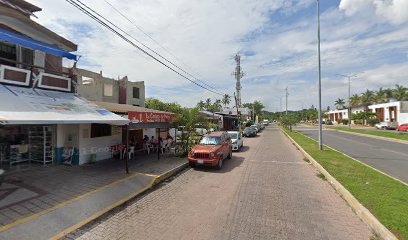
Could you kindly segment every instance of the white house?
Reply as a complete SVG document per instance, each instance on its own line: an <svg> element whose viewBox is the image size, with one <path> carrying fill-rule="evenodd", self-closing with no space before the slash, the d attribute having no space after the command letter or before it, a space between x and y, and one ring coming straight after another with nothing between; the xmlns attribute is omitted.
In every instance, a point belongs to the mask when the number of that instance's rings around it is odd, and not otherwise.
<svg viewBox="0 0 408 240"><path fill-rule="evenodd" d="M332 110L328 112L327 111L328 119L329 120L335 123L340 123L342 119L348 119L348 109L339 109L341 110L335 109L337 110Z"/></svg>
<svg viewBox="0 0 408 240"><path fill-rule="evenodd" d="M408 123L408 101L394 101L396 102L392 102L372 105L368 107L371 111L377 115L377 119L381 122L396 122L397 126L404 123Z"/></svg>

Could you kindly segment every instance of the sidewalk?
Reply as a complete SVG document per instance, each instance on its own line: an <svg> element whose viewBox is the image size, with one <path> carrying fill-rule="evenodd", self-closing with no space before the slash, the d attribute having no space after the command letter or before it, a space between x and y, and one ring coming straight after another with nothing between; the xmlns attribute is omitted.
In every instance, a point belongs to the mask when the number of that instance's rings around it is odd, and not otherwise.
<svg viewBox="0 0 408 240"><path fill-rule="evenodd" d="M153 182L159 175L163 174L176 167L186 163L186 159L168 156L157 159L157 155L153 154L146 156L138 156L129 162L130 175L125 174L125 164L123 160L114 159L98 162L94 164L74 167L61 165L44 167L34 165L22 171L18 171L7 175L6 180L0 188L0 239L47 239L62 231L103 211L107 208L152 186Z"/></svg>

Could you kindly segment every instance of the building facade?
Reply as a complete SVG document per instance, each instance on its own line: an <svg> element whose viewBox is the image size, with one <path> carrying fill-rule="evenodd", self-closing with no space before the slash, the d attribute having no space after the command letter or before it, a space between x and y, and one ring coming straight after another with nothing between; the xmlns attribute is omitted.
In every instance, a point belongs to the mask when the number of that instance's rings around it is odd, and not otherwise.
<svg viewBox="0 0 408 240"><path fill-rule="evenodd" d="M408 101L397 101L393 102L379 104L371 105L368 107L372 112L376 114L377 120L380 122L386 122L393 123L392 125L395 127L401 124L408 123Z"/></svg>
<svg viewBox="0 0 408 240"><path fill-rule="evenodd" d="M78 83L77 87L77 91L78 95L92 101L106 102L122 104L128 104L128 105L144 107L145 105L145 88L144 81L135 82L129 81L127 76L117 80L103 76L102 71L99 73L94 72L83 69L75 68L73 71L73 73L76 77Z"/></svg>

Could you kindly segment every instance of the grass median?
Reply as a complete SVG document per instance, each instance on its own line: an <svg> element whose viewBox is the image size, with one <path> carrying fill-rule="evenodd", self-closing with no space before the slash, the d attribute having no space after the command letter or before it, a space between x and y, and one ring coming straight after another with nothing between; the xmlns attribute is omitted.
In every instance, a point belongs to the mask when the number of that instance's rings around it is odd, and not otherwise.
<svg viewBox="0 0 408 240"><path fill-rule="evenodd" d="M335 130L348 132L352 132L357 133L370 135L383 137L395 139L408 141L408 134L404 133L395 132L395 133L383 131L369 130L356 129L340 128L335 128Z"/></svg>
<svg viewBox="0 0 408 240"><path fill-rule="evenodd" d="M401 183L374 170L340 153L330 149L325 148L323 151L319 151L317 142L295 131L291 132L287 131L287 134L293 138L298 144L318 162L352 194L362 204L385 226L400 239L408 240L408 186Z"/></svg>

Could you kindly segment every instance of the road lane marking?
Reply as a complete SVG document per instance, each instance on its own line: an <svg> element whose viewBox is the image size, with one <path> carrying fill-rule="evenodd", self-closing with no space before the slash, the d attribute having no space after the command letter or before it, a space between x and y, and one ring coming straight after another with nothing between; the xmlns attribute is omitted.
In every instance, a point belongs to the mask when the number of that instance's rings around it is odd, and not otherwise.
<svg viewBox="0 0 408 240"><path fill-rule="evenodd" d="M296 162L280 161L256 161L252 160L249 162L260 163L271 163L286 164L308 164L310 163L304 162Z"/></svg>

